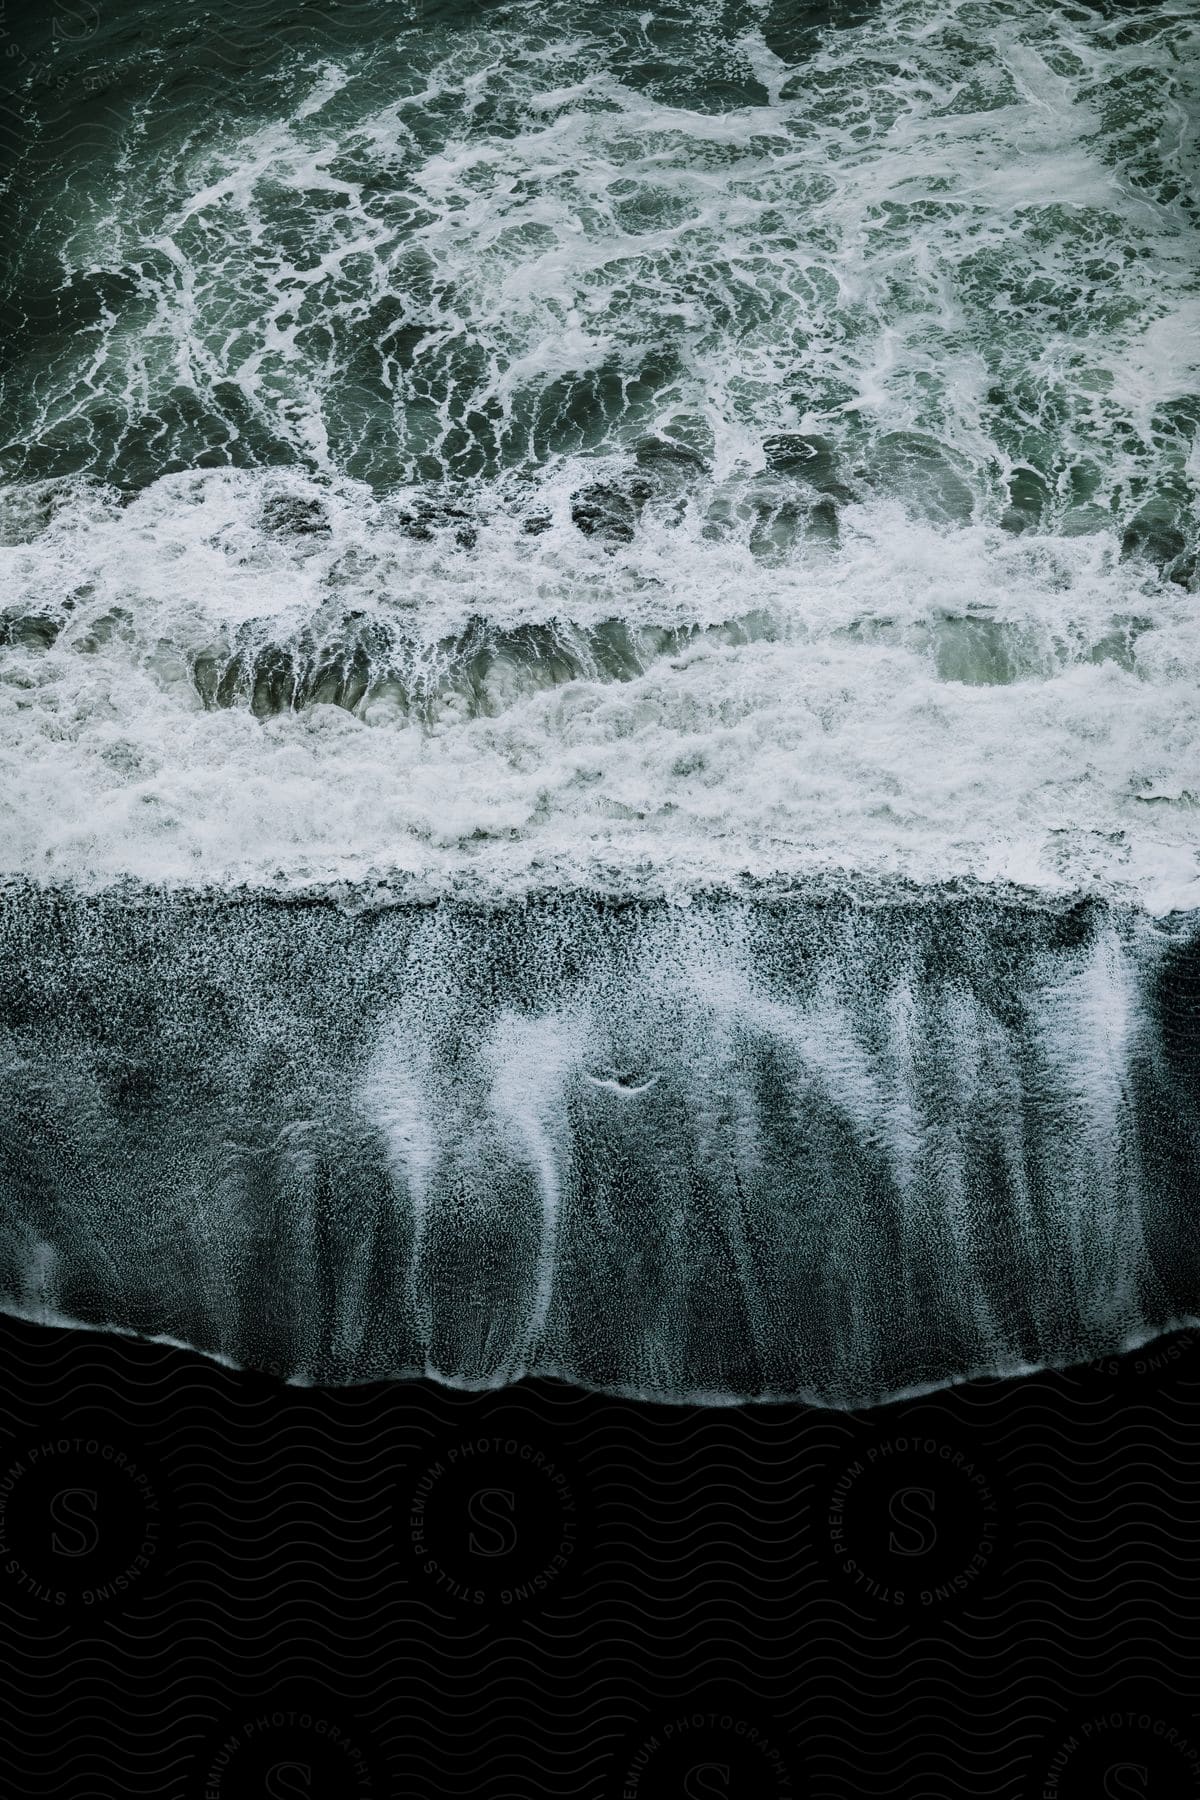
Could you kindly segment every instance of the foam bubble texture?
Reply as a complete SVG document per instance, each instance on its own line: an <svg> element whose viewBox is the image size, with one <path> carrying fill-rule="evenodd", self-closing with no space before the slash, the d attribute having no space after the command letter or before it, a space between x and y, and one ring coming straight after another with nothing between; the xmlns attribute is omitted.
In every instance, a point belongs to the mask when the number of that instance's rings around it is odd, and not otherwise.
<svg viewBox="0 0 1200 1800"><path fill-rule="evenodd" d="M388 8L366 41L312 54L244 47L228 20L228 105L197 115L162 72L190 55L167 27L161 53L133 37L109 43L104 130L32 133L14 191L0 559L0 867L50 881L298 882L418 872L437 891L512 893L557 880L657 891L834 868L936 881L955 875L1130 898L1161 914L1200 898L1197 511L1200 339L1193 132L1196 20L1189 9L1033 8L1003 0L845 10L823 33L771 4L637 9L557 0L469 15Z"/></svg>

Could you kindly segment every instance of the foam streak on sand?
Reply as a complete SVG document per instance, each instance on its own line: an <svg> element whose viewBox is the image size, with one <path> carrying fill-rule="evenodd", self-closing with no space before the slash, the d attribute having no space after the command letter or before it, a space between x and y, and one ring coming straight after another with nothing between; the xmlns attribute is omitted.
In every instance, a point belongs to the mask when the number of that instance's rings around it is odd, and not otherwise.
<svg viewBox="0 0 1200 1800"><path fill-rule="evenodd" d="M848 1406L963 1377L1107 1354L1195 1314L1200 1267L1194 1208L1200 1153L1194 1098L1200 943L1193 928L1095 902L1049 905L924 889L886 895L811 886L785 895L629 904L568 892L500 909L114 893L88 898L10 887L0 917L3 954L0 1183L22 1198L0 1233L0 1302L13 1311L165 1336L226 1358L324 1384L425 1372L462 1386L496 1386L532 1371L656 1398L801 1398Z"/></svg>

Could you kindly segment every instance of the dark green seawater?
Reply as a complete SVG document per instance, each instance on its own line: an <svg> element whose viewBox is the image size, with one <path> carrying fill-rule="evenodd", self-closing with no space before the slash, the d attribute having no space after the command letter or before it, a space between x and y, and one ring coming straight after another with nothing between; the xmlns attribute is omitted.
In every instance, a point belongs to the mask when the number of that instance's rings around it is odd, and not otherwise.
<svg viewBox="0 0 1200 1800"><path fill-rule="evenodd" d="M934 879L953 872L1068 889L1119 886L1160 910L1196 903L1196 436L1200 421L1195 9L1189 5L953 4L504 5L162 6L112 3L5 10L3 376L0 388L0 766L23 770L3 853L14 871L219 881L402 870L505 887L530 878L702 880L846 865Z"/></svg>
<svg viewBox="0 0 1200 1800"><path fill-rule="evenodd" d="M4 854L14 871L219 881L401 870L506 888L527 878L704 880L838 866L1076 889L1119 887L1160 911L1195 904L1197 481L1200 408L1195 9L1189 5L913 4L494 5L158 6L8 8L1 472L0 753L23 771Z"/></svg>

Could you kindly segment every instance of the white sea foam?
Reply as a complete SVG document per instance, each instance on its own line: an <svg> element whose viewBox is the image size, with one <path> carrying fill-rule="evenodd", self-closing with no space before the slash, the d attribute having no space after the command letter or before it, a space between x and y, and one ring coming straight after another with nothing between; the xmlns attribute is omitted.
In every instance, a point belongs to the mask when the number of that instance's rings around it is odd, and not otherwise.
<svg viewBox="0 0 1200 1800"><path fill-rule="evenodd" d="M624 878L669 886L833 867L932 879L952 875L1139 894L1154 911L1197 904L1200 833L1200 701L1194 681L1200 625L1193 597L1145 568L1120 562L1111 538L1017 538L985 525L942 530L889 506L847 510L840 549L763 570L741 546L715 547L675 530L613 556L567 525L527 540L504 515L469 548L414 541L387 525L370 495L344 490L322 495L335 527L327 537L284 541L255 525L264 480L227 473L168 479L120 510L76 499L31 543L4 548L5 593L21 595L21 617L62 617L58 639L6 651L0 705L6 822L0 866L49 878L248 881L420 873L433 882ZM405 708L388 679L352 710L318 703L260 718L246 706L203 706L193 678L197 658L250 629L268 645L346 605L346 580L355 606L405 630L394 659L443 677L422 717ZM616 609L649 648L632 679L577 678L543 685L536 666L491 664L482 695L459 680L448 642L482 612L496 630L548 619L600 628Z"/></svg>
<svg viewBox="0 0 1200 1800"><path fill-rule="evenodd" d="M715 111L636 74L640 26L609 9L564 4L296 73L287 117L160 130L153 153L96 160L50 223L68 283L120 277L126 298L68 344L32 350L13 375L16 427L44 457L2 494L9 525L0 558L0 867L48 879L271 883L410 874L440 889L564 880L671 888L832 868L933 880L953 876L1127 895L1158 912L1200 904L1200 648L1187 522L1199 471L1189 406L1200 382L1196 228L1171 177L1190 167L1185 110L1195 23L1171 5L1132 35L1096 17L992 1L930 9L893 0L792 69L753 21L729 44L711 15L694 56L723 59L745 98ZM72 478L34 480L56 443L90 446ZM287 459L289 471L233 467L151 476L146 467Z"/></svg>

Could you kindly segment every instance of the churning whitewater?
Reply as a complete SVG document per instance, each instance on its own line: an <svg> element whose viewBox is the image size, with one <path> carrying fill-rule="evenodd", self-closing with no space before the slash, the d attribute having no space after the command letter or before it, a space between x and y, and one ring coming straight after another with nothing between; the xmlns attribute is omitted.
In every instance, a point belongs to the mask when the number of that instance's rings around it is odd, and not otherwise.
<svg viewBox="0 0 1200 1800"><path fill-rule="evenodd" d="M364 0L315 21L221 0L197 25L160 0L130 0L89 32L57 37L52 78L24 69L7 209L0 422L0 1200L4 1305L170 1337L300 1378L340 1381L419 1372L478 1386L537 1370L634 1393L859 1401L974 1374L1100 1354L1199 1313L1196 922L1200 905L1200 20L1186 1L1028 0L469 4Z"/></svg>

